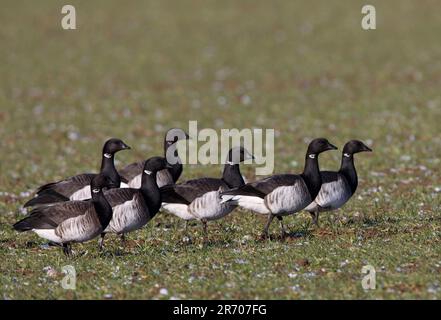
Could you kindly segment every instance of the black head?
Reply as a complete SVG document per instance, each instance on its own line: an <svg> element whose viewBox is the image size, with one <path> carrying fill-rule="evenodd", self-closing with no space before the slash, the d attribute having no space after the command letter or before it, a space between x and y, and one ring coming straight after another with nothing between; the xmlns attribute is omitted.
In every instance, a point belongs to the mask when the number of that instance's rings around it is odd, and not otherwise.
<svg viewBox="0 0 441 320"><path fill-rule="evenodd" d="M90 187L91 186L92 195L95 194L99 193L104 189L111 187L113 184L113 183L109 177L105 175L101 174L98 174L92 179L91 183Z"/></svg>
<svg viewBox="0 0 441 320"><path fill-rule="evenodd" d="M111 138L105 142L103 149L103 153L112 155L119 151L124 150L131 149L130 147L121 140L116 138Z"/></svg>
<svg viewBox="0 0 441 320"><path fill-rule="evenodd" d="M244 147L240 146L241 147L234 147L230 149L228 154L227 163L232 164L238 164L241 162L246 161L244 160L254 159L254 156L250 153Z"/></svg>
<svg viewBox="0 0 441 320"><path fill-rule="evenodd" d="M327 139L323 138L318 138L311 141L308 147L307 154L310 158L312 158L321 153L330 150L334 150L338 149L338 148L330 143Z"/></svg>
<svg viewBox="0 0 441 320"><path fill-rule="evenodd" d="M144 174L150 175L164 169L171 168L172 166L168 163L164 157L153 157L146 160L143 171Z"/></svg>
<svg viewBox="0 0 441 320"><path fill-rule="evenodd" d="M345 145L343 149L343 154L352 155L356 153L363 152L372 152L372 149L365 145L362 141L356 140L349 140Z"/></svg>
<svg viewBox="0 0 441 320"><path fill-rule="evenodd" d="M167 132L164 139L164 145L166 148L180 140L187 140L189 139L189 135L183 130L179 128L172 128L167 131Z"/></svg>

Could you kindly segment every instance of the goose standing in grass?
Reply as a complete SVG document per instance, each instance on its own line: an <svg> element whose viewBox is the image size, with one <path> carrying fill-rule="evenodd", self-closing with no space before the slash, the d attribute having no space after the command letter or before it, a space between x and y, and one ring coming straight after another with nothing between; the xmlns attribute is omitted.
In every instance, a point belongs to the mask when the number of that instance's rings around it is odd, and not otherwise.
<svg viewBox="0 0 441 320"><path fill-rule="evenodd" d="M87 201L68 201L51 206L40 206L32 210L29 216L12 225L14 229L21 232L28 231L32 231L41 237L62 246L65 254L69 256L72 254L71 249L71 243L88 241L98 236L108 225L112 217L112 209L103 193L103 188L108 187L113 183L107 176L99 174L92 179L90 187L92 196L92 199Z"/></svg>
<svg viewBox="0 0 441 320"><path fill-rule="evenodd" d="M263 237L269 237L268 229L274 217L278 218L280 222L282 231L282 238L286 235L282 220L284 216L296 213L308 206L317 195L320 189L322 183L319 169L318 158L319 154L326 151L338 149L323 138L319 138L314 140L309 144L306 155L304 171L300 175L288 174L279 174L251 183L246 184L238 188L222 192L222 203L227 203L236 204L242 207L255 212L268 215L268 219L263 232Z"/></svg>
<svg viewBox="0 0 441 320"><path fill-rule="evenodd" d="M25 203L24 207L34 206L73 200L83 200L91 198L90 185L93 178L97 176L97 174L89 173L84 173L60 181L47 184L39 187L34 198ZM114 165L114 156L118 151L130 149L131 148L120 139L113 138L106 141L102 150L102 159L100 173L110 178L109 188L119 188L121 184L121 179Z"/></svg>
<svg viewBox="0 0 441 320"><path fill-rule="evenodd" d="M171 167L158 172L157 177L157 182L159 187L169 184L175 183L179 178L183 170L182 162L178 154L176 147L176 143L180 140L189 139L189 135L181 129L177 128L168 129L164 139L164 157L168 160ZM120 174L124 181L132 188L140 188L143 169L146 160L130 164L120 170Z"/></svg>
<svg viewBox="0 0 441 320"><path fill-rule="evenodd" d="M358 183L358 178L354 163L354 154L361 152L371 152L372 150L362 142L358 140L351 140L345 144L342 153L341 165L338 172L326 171L321 171L322 183L320 191L313 202L304 209L311 214L314 224L318 225L319 213L321 212L335 210L341 207L350 199L357 189Z"/></svg>
<svg viewBox="0 0 441 320"><path fill-rule="evenodd" d="M237 206L231 203L221 203L220 194L221 191L239 187L245 184L240 172L239 163L249 159L255 159L247 150L242 147L236 147L229 150L227 160L223 172L222 178L203 178L191 180L178 184L167 185L160 188L163 201L163 208L173 214L187 221L196 219L201 221L203 225L204 239L207 240L207 221L219 219L230 213Z"/></svg>
<svg viewBox="0 0 441 320"><path fill-rule="evenodd" d="M154 217L161 207L161 195L157 183L157 173L170 167L165 158L161 157L153 157L145 161L142 174L141 185L139 189L131 188L112 189L105 192L105 195L109 202L113 210L113 217L106 229L102 232L99 247L103 248L105 233L115 233L121 236L121 239L124 244L124 235L129 232L139 229Z"/></svg>

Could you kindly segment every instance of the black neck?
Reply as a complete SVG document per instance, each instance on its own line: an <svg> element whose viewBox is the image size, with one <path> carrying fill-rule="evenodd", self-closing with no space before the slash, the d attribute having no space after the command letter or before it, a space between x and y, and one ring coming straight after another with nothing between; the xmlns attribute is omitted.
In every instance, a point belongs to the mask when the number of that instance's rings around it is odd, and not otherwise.
<svg viewBox="0 0 441 320"><path fill-rule="evenodd" d="M109 187L110 188L119 188L121 182L120 177L114 165L114 154L107 153L103 153L101 166L100 173L105 175L110 179L112 183ZM106 157L106 156L110 155L110 158Z"/></svg>
<svg viewBox="0 0 441 320"><path fill-rule="evenodd" d="M95 210L96 213L100 223L103 230L107 227L109 223L112 218L112 214L113 214L112 208L104 196L103 192L101 191L98 193L93 193L92 191L92 202L94 206Z"/></svg>
<svg viewBox="0 0 441 320"><path fill-rule="evenodd" d="M343 152L342 157L341 166L339 172L345 177L348 182L352 192L352 194L356 191L358 184L358 179L357 174L354 163L353 154L345 154L349 156L347 157Z"/></svg>
<svg viewBox="0 0 441 320"><path fill-rule="evenodd" d="M240 171L239 164L227 164L229 163L225 164L223 173L222 178L230 188L236 188L241 186L245 184L245 183L242 176Z"/></svg>
<svg viewBox="0 0 441 320"><path fill-rule="evenodd" d="M156 182L156 172L153 172L149 175L143 172L142 179L141 188L140 188L142 195L149 210L150 218L153 218L159 210L161 206L161 197L159 189Z"/></svg>
<svg viewBox="0 0 441 320"><path fill-rule="evenodd" d="M321 187L322 181L319 168L318 157L317 153L312 159L307 153L305 161L305 165L303 173L301 174L306 184L311 197L313 200L317 196L319 192Z"/></svg>
<svg viewBox="0 0 441 320"><path fill-rule="evenodd" d="M173 164L169 164L173 167L168 169L172 177L174 182L176 182L179 178L183 170L182 162L180 158L179 159L178 151L176 147L176 143L173 144L169 146L175 148L174 153L175 157L177 158L177 162ZM167 153L168 147L167 148L167 143L165 140L164 145L164 156L167 160Z"/></svg>

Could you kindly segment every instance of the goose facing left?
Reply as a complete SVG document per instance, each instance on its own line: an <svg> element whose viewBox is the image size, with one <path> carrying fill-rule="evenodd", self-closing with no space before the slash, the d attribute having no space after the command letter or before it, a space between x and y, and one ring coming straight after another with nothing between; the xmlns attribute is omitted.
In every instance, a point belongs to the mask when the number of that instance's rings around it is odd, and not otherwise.
<svg viewBox="0 0 441 320"><path fill-rule="evenodd" d="M34 208L28 216L13 225L14 229L20 232L29 231L33 231L39 236L63 247L63 252L67 255L71 255L71 243L85 242L98 236L108 225L112 217L112 209L105 197L102 190L112 184L109 178L103 175L96 175L92 180L90 187L92 195L92 199L88 201L69 201L58 204L54 206L41 206Z"/></svg>
<svg viewBox="0 0 441 320"><path fill-rule="evenodd" d="M92 180L97 174L89 173L83 173L57 182L49 183L38 188L35 197L24 204L24 207L35 206L72 200L79 200L90 199L91 195L89 186ZM114 165L114 155L121 150L132 149L121 140L116 138L111 138L105 142L102 151L102 157L100 173L108 177L110 180L109 188L119 188L121 183L121 179Z"/></svg>

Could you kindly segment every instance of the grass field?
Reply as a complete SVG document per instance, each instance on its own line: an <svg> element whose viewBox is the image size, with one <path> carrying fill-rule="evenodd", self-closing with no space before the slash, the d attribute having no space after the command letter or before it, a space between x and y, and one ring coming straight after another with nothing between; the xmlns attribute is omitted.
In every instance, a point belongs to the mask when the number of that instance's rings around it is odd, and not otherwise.
<svg viewBox="0 0 441 320"><path fill-rule="evenodd" d="M1 1L0 17L0 291L3 299L170 299L225 298L236 299L406 299L441 299L441 220L440 216L441 108L441 17L438 1L369 1L377 9L377 31L363 31L360 26L362 1L127 1L68 1L76 7L78 30L64 31L60 26L62 1ZM58 248L46 248L43 240L32 234L17 234L10 225L24 216L21 206L39 185L78 173L98 171L101 145L109 136L123 138L134 150L117 154L117 166L162 153L163 133L172 126L188 128L188 120L197 120L200 128L275 128L275 172L300 173L308 140L322 135L340 147L353 137L370 142L374 152L355 157L360 180L358 192L341 211L322 215L320 228L311 227L309 215L302 213L285 219L292 236L285 240L258 241L265 219L238 209L226 218L209 224L210 243L203 247L200 224L190 226L191 243L184 242L183 221L162 212L142 230L129 235L128 247L121 248L117 237L108 237L106 254L99 255L95 240L73 248L84 256L67 260ZM182 180L203 176L221 176L221 166L185 166ZM73 264L77 273L76 291L61 288L61 267ZM369 264L376 268L376 290L362 290L362 266ZM329 152L320 157L321 169L338 169L341 152ZM250 181L255 179L253 165L241 169ZM270 231L278 236L279 228L275 222Z"/></svg>

